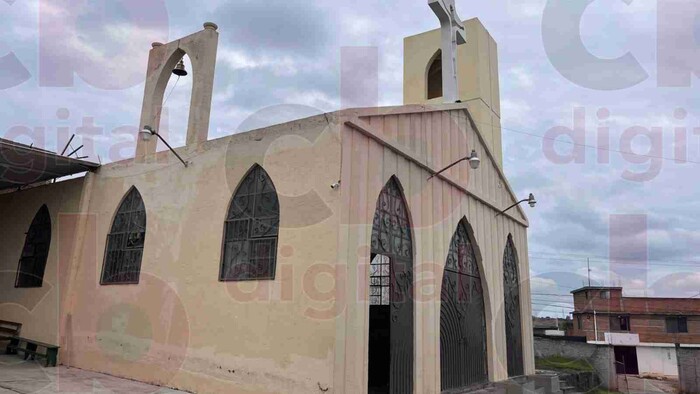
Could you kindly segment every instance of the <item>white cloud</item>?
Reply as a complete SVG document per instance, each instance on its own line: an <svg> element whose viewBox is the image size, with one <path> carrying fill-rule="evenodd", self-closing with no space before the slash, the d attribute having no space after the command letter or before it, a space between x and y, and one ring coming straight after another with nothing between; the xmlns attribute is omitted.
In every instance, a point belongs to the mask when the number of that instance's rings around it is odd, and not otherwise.
<svg viewBox="0 0 700 394"><path fill-rule="evenodd" d="M515 67L510 69L509 73L511 78L513 78L515 85L523 88L532 88L535 84L534 78L532 74L522 67Z"/></svg>

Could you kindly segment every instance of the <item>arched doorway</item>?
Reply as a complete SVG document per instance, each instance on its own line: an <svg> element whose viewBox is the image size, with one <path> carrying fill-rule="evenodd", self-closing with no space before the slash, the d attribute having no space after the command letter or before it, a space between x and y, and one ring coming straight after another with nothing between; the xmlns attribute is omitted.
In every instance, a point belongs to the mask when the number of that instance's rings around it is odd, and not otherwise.
<svg viewBox="0 0 700 394"><path fill-rule="evenodd" d="M413 393L413 250L410 223L407 206L398 180L393 176L380 193L374 215L371 242L370 297L368 393Z"/></svg>
<svg viewBox="0 0 700 394"><path fill-rule="evenodd" d="M506 337L507 345L507 361L508 377L524 375L522 345L521 315L520 306L520 286L516 253L514 245L512 240L512 236L509 235L504 253L503 261L504 279L504 305Z"/></svg>
<svg viewBox="0 0 700 394"><path fill-rule="evenodd" d="M444 270L441 293L440 330L441 388L446 390L471 386L475 384L488 382L486 336L486 325L484 296L474 243L469 234L467 220L462 218L452 238Z"/></svg>

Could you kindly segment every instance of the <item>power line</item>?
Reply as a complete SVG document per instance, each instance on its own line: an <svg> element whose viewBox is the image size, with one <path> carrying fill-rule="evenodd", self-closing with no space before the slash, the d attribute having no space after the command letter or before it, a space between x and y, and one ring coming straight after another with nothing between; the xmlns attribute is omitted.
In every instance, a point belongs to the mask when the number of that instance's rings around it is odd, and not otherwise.
<svg viewBox="0 0 700 394"><path fill-rule="evenodd" d="M532 305L542 306L546 307L555 308L564 308L574 310L574 308L569 306L552 305L550 304L543 303L531 302Z"/></svg>
<svg viewBox="0 0 700 394"><path fill-rule="evenodd" d="M572 253L568 253L556 252L558 253L539 251L530 251L530 256L537 256L532 252L539 254L540 256L545 255L552 255L557 257L562 256L568 256L579 257L582 259L590 258L594 260L609 262L610 258L606 256L594 255L589 255ZM664 263L669 262L684 264L688 263L695 265L700 265L700 261L694 260L687 260L651 259L647 258L643 261L655 261ZM621 258L615 258L614 261L633 261L637 262L641 259ZM578 261L577 259L572 261Z"/></svg>
<svg viewBox="0 0 700 394"><path fill-rule="evenodd" d="M550 140L575 146L580 146L586 148L605 151L642 157L655 158L670 161L678 162L679 160L674 158L670 158L663 156L658 156L638 153L610 148L604 148L586 144L582 144L571 141L556 139L558 138L549 137L534 133L496 125L488 122L481 122L475 120L475 122L497 127L501 129L546 140ZM700 162L684 159L681 162L686 163L700 164Z"/></svg>
<svg viewBox="0 0 700 394"><path fill-rule="evenodd" d="M571 298L574 296L571 294L561 294L545 293L531 292L532 295L543 296L550 296L563 297L567 297Z"/></svg>
<svg viewBox="0 0 700 394"><path fill-rule="evenodd" d="M651 266L685 267L696 267L700 265L700 262L673 263L669 264L664 263L659 260L647 260L619 259L615 259L611 262L610 260L596 260L594 259L589 262L599 264L609 264L614 263L622 265L627 265L635 268L644 268L639 266L635 267L632 265L635 263L647 263ZM543 260L567 262L575 262L586 263L586 260L577 259L555 258L557 257L544 256L530 255L529 258L536 260ZM617 260L627 261L622 263ZM643 267L648 268L650 267Z"/></svg>

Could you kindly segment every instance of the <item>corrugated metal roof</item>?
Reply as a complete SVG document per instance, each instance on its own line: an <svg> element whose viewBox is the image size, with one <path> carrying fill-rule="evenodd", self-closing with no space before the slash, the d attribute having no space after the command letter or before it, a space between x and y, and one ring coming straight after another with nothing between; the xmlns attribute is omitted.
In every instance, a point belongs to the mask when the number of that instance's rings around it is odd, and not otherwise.
<svg viewBox="0 0 700 394"><path fill-rule="evenodd" d="M100 165L95 163L59 155L55 153L42 149L0 138L0 190L20 187L53 179L76 174L97 169Z"/></svg>

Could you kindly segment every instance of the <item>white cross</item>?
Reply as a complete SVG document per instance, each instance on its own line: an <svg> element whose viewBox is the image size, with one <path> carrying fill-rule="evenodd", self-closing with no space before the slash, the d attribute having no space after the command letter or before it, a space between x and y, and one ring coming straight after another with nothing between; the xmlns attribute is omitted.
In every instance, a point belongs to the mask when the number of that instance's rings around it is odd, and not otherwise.
<svg viewBox="0 0 700 394"><path fill-rule="evenodd" d="M457 59L457 46L466 43L466 34L464 26L458 16L455 5L455 0L428 0L429 6L437 16L441 25L442 71L443 98L446 103L453 103L459 100L458 87L456 57Z"/></svg>

